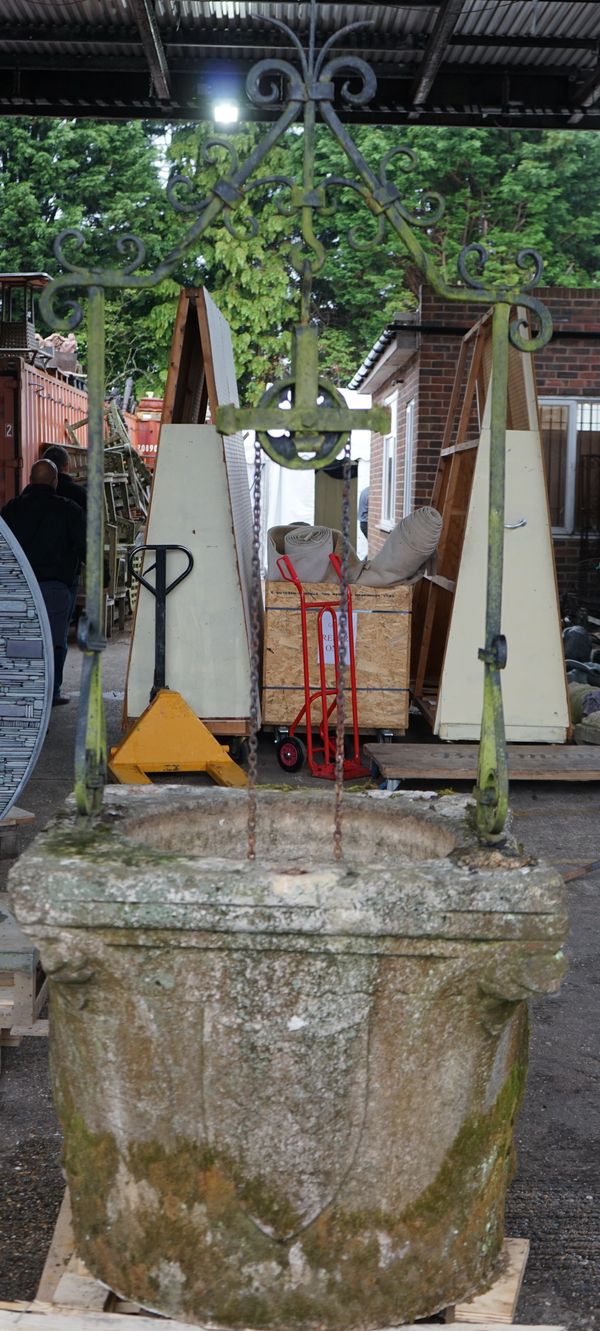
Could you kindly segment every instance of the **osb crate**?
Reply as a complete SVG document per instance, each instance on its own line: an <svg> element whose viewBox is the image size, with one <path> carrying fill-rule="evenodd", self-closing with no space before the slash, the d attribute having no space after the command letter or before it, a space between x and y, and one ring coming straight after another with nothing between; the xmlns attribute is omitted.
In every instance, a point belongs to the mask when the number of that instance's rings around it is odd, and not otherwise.
<svg viewBox="0 0 600 1331"><path fill-rule="evenodd" d="M360 587L356 584L351 586L354 633L359 730L365 732L387 728L401 733L408 725L409 696L408 685L412 588L402 585L386 588ZM300 598L294 585L283 580L266 583L266 601L263 674L263 724L277 726L290 725L304 705L304 690ZM308 650L311 692L320 687L317 634L317 609L307 610ZM306 601L338 601L340 591L335 583L303 585ZM326 674L328 685L334 686L334 666L332 662L331 619L327 615L324 625L326 640ZM313 713L313 723L320 721L320 708L317 701ZM353 723L349 706L346 713L348 727ZM346 667L345 679L349 684L349 671Z"/></svg>

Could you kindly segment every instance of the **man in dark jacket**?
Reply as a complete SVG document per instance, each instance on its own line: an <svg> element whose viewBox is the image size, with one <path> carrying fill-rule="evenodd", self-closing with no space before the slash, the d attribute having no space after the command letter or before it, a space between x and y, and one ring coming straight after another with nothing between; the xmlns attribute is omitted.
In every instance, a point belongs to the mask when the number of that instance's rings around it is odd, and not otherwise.
<svg viewBox="0 0 600 1331"><path fill-rule="evenodd" d="M70 458L67 449L59 444L51 444L44 447L43 459L48 459L54 463L58 472L57 494L61 497L70 499L86 512L87 500L86 491L84 487L73 480L69 474Z"/></svg>
<svg viewBox="0 0 600 1331"><path fill-rule="evenodd" d="M69 474L70 456L66 448L59 444L49 444L44 447L43 458L52 461L56 466L58 473L58 482L56 492L59 496L73 501L80 507L85 515L87 510L87 494L85 488L73 480ZM67 624L67 629L73 618L77 602L80 579L79 567L74 582L71 588L71 596Z"/></svg>
<svg viewBox="0 0 600 1331"><path fill-rule="evenodd" d="M62 677L67 648L67 637L72 590L85 554L85 519L81 508L72 501L57 495L58 473L55 464L50 459L42 459L32 466L29 484L20 496L8 502L2 510L2 516L13 532L27 557L38 580L49 618L53 644L55 673L53 705L65 704L70 700L61 696Z"/></svg>

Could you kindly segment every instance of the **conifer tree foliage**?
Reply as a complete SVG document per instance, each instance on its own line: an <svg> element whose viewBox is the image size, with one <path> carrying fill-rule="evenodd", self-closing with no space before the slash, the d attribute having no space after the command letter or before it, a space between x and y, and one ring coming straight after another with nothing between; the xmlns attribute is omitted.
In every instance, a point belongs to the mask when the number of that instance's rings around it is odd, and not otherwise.
<svg viewBox="0 0 600 1331"><path fill-rule="evenodd" d="M191 220L172 210L164 189L169 171L189 176L198 200L230 166L226 148L208 148L208 141L221 136L242 160L266 130L254 123L220 134L211 124L176 124L167 128L149 123L0 119L0 270L57 272L52 246L55 236L66 227L79 228L87 239L83 259L93 265L115 264L115 237L132 230L146 242L146 269L151 270L184 233ZM600 136L589 132L410 127L352 127L351 134L374 169L392 148L407 147L416 156L413 166L405 153L391 160L388 174L400 187L405 205L417 209L426 189L440 192L447 201L441 220L421 234L449 281L456 281L456 257L462 245L480 240L489 251L492 278L525 246L538 248L545 262L544 283L587 286L600 284ZM285 369L291 330L297 318L297 279L285 259L290 242L297 238L295 219L280 212L276 201L289 202L285 189L272 184L252 193L236 214L234 237L219 222L200 239L199 252L188 257L159 289L117 292L107 305L108 382L120 386L132 372L137 394L161 390L165 378L172 325L180 284L206 285L232 326L240 388L245 401L255 401L266 383ZM347 382L392 316L413 304L405 279L406 258L398 238L388 229L382 243L364 249L375 232L374 221L353 190L341 188L330 192L331 211L316 224L328 256L314 283L314 313L320 329L322 370L339 383ZM260 174L300 177L303 140L300 129L271 151ZM340 149L322 128L317 135L316 169L318 177L353 174ZM79 330L81 353L85 360L85 331ZM251 214L258 221L258 234L252 235ZM349 244L352 230L359 249Z"/></svg>

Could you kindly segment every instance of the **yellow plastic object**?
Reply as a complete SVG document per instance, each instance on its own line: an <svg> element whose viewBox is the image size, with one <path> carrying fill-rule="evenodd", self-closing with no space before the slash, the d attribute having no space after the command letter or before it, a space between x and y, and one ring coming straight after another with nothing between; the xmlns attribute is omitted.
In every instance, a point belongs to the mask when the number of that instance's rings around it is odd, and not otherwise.
<svg viewBox="0 0 600 1331"><path fill-rule="evenodd" d="M219 786L242 787L247 786L247 776L229 755L227 748L219 743L178 692L173 692L166 688L160 690L120 744L110 751L108 766L113 777L122 784L152 784L147 773L186 772L206 772Z"/></svg>

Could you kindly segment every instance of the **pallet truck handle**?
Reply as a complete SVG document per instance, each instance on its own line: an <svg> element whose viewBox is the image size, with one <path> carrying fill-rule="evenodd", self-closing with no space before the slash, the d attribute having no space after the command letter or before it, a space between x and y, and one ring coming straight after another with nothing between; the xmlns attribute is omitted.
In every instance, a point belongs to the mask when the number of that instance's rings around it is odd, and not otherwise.
<svg viewBox="0 0 600 1331"><path fill-rule="evenodd" d="M128 555L128 563L131 574L140 583L155 597L155 655L153 684L150 694L151 702L158 692L166 687L166 596L191 572L194 562L192 553L185 547L173 544L157 544L136 546ZM156 556L156 562L146 572L156 571L156 581L154 586L132 565L136 555L152 550ZM186 554L188 562L186 567L169 585L166 580L167 554L174 551Z"/></svg>
<svg viewBox="0 0 600 1331"><path fill-rule="evenodd" d="M164 596L168 595L178 584L188 576L194 566L194 559L190 550L183 546L171 544L158 544L156 545L142 545L134 547L129 553L128 558L129 573L155 597L161 589L157 586L152 585L134 566L134 561L137 555L149 551L153 551L158 554L165 553L165 569L166 571L166 552L178 551L186 554L188 561L187 567L170 584L166 584L165 576ZM146 571L150 573L156 568L156 564Z"/></svg>

